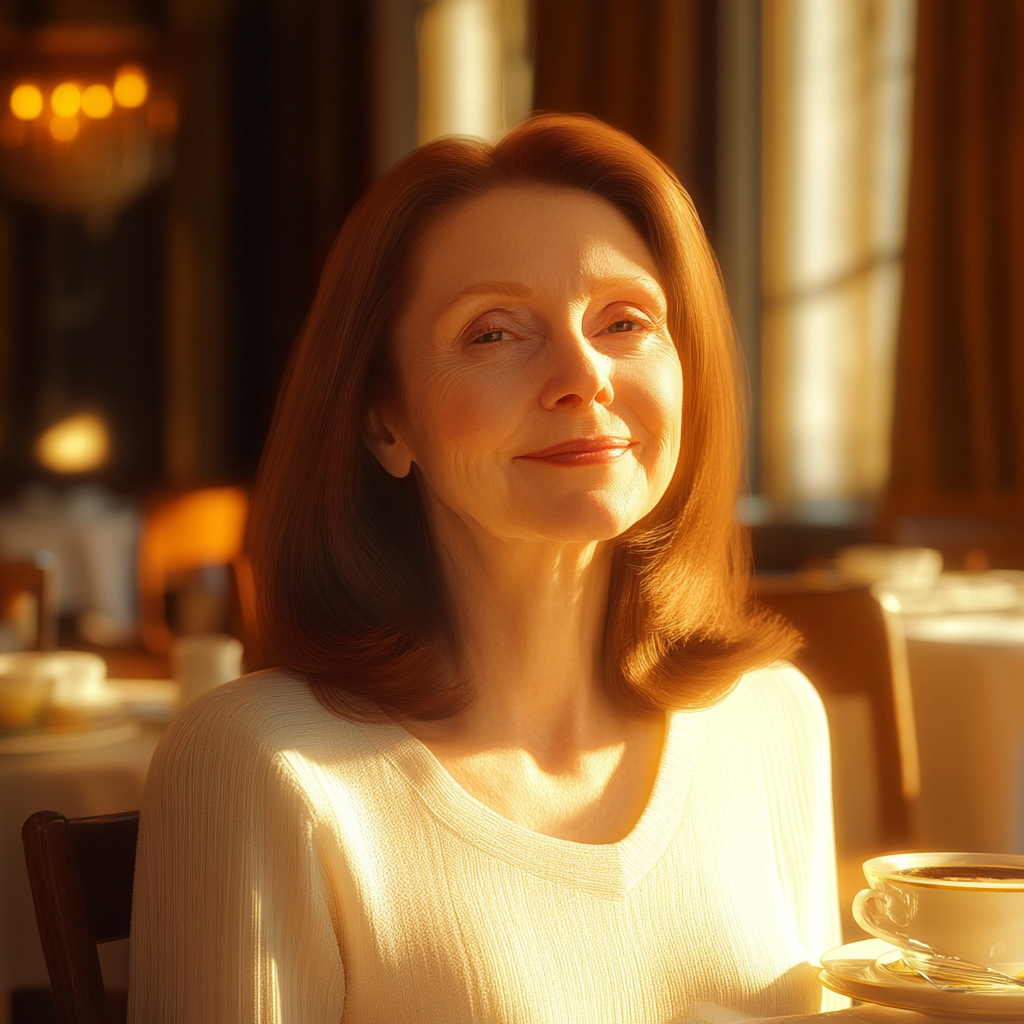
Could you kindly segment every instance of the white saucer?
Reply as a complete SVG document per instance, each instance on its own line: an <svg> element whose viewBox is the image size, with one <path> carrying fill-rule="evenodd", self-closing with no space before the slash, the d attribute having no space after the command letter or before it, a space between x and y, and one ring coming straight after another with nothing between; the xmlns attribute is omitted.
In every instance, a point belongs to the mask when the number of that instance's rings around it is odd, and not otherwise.
<svg viewBox="0 0 1024 1024"><path fill-rule="evenodd" d="M821 983L832 991L864 1001L900 1008L953 1016L968 1015L1020 1020L1024 1015L1024 988L986 989L963 993L941 991L902 966L898 948L882 940L870 939L845 944L822 955Z"/></svg>

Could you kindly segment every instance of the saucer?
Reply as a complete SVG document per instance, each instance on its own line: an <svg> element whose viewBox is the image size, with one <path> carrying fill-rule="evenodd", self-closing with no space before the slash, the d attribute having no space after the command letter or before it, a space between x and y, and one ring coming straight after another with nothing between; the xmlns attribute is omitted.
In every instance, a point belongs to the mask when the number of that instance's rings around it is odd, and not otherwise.
<svg viewBox="0 0 1024 1024"><path fill-rule="evenodd" d="M1023 1018L1024 1014L1024 988L990 988L967 992L946 992L936 988L902 965L899 948L880 939L869 939L846 944L830 951L822 956L821 984L833 991L863 1001L899 1008L952 1016L966 1014L995 1018Z"/></svg>

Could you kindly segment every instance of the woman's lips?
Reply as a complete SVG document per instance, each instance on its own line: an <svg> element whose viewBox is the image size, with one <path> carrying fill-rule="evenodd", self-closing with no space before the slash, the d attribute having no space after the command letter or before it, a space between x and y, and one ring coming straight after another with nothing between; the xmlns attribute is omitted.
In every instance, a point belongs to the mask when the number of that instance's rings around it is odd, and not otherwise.
<svg viewBox="0 0 1024 1024"><path fill-rule="evenodd" d="M533 461L565 465L588 465L613 462L637 443L628 438L616 437L598 437L596 438L578 438L532 453L517 457Z"/></svg>

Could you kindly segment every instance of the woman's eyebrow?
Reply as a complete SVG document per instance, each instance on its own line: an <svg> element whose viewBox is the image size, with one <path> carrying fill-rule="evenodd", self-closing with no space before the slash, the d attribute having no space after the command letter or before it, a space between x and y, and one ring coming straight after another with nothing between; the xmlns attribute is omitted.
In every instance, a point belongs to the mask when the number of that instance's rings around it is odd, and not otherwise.
<svg viewBox="0 0 1024 1024"><path fill-rule="evenodd" d="M438 310L436 316L440 319L461 301L469 297L480 295L505 295L517 298L528 298L532 293L532 289L528 286L517 282L496 280L483 282L473 285L461 290L445 302Z"/></svg>
<svg viewBox="0 0 1024 1024"><path fill-rule="evenodd" d="M610 277L595 277L589 280L589 284L594 290L605 291L617 288L633 286L639 287L645 291L653 294L662 299L666 298L664 289L657 279L646 273L632 275L625 275Z"/></svg>
<svg viewBox="0 0 1024 1024"><path fill-rule="evenodd" d="M443 303L435 315L439 320L463 300L470 297L481 295L501 295L524 299L533 295L533 290L530 286L514 281L495 280L481 282L461 290ZM588 288L601 292L622 287L639 287L648 293L652 293L661 300L665 299L664 289L656 279L647 274L605 276L587 275L583 282Z"/></svg>

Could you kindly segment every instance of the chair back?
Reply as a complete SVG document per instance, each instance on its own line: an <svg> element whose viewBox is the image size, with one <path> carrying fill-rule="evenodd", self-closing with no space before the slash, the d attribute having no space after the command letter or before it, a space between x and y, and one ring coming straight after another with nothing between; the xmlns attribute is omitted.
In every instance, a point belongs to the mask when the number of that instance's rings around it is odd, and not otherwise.
<svg viewBox="0 0 1024 1024"><path fill-rule="evenodd" d="M70 820L55 811L38 811L27 819L21 832L40 937L52 987L57 1024L112 1024L96 944L129 937L133 881L139 818L138 811Z"/></svg>
<svg viewBox="0 0 1024 1024"><path fill-rule="evenodd" d="M909 680L898 649L894 649L882 609L867 586L817 585L797 575L757 577L756 599L792 623L804 635L805 647L794 660L825 699L858 694L867 697L875 746L880 839L890 843L907 842L910 825L910 803L917 795L919 771Z"/></svg>
<svg viewBox="0 0 1024 1024"><path fill-rule="evenodd" d="M0 561L0 619L12 622L21 618L19 606L26 596L32 605L30 612L35 621L32 647L37 650L52 650L56 645L57 611L53 569L30 561Z"/></svg>
<svg viewBox="0 0 1024 1024"><path fill-rule="evenodd" d="M212 487L152 500L146 508L139 553L139 585L142 641L148 649L157 653L166 653L172 647L173 637L165 614L165 593L169 578L176 574L218 566L233 567L242 556L244 533L248 509L248 498L244 489L233 487Z"/></svg>

